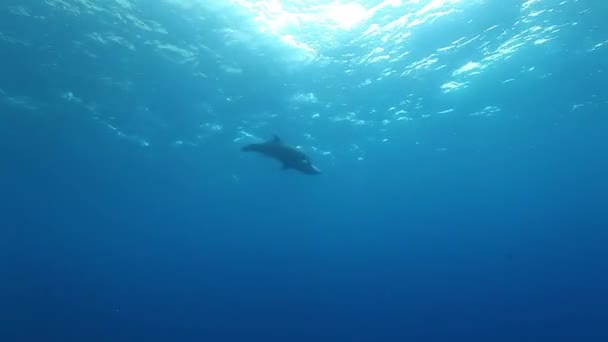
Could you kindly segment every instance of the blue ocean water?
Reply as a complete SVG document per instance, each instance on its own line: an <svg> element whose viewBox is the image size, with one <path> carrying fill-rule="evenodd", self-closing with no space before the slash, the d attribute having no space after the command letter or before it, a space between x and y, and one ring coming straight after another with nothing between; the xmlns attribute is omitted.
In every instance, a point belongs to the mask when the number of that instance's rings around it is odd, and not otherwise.
<svg viewBox="0 0 608 342"><path fill-rule="evenodd" d="M344 1L162 0L2 0L0 18L0 341L608 341L608 144L606 140L608 125L608 2L601 0L383 0ZM241 152L242 146L276 136L307 153L324 173L312 176L285 169L271 159Z"/></svg>

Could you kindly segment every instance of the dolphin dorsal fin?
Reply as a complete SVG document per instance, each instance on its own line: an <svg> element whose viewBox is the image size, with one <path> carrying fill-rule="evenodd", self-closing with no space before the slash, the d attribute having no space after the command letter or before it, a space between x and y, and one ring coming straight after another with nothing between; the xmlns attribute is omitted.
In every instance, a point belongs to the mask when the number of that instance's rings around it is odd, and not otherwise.
<svg viewBox="0 0 608 342"><path fill-rule="evenodd" d="M277 144L282 144L282 140L281 139L278 135L274 134L271 140L272 143Z"/></svg>

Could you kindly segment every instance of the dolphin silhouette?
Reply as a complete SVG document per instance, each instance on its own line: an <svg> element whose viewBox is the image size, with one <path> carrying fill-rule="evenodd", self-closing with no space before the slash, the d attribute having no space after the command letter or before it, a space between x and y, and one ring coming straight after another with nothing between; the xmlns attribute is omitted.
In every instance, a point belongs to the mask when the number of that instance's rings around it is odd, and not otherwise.
<svg viewBox="0 0 608 342"><path fill-rule="evenodd" d="M282 169L284 170L293 169L303 173L311 175L320 174L321 172L312 162L311 158L301 151L295 148L285 145L277 135L274 135L272 139L265 142L250 144L242 147L242 151L251 152L257 152L261 154L275 159L282 163Z"/></svg>

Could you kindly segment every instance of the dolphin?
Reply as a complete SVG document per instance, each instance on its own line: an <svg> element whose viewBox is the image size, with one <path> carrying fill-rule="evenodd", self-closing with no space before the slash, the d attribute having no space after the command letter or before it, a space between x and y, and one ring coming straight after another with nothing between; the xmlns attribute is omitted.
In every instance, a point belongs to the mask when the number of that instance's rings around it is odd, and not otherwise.
<svg viewBox="0 0 608 342"><path fill-rule="evenodd" d="M282 169L284 170L293 169L303 173L311 175L320 174L321 172L312 162L312 160L303 152L295 148L285 145L277 135L274 135L272 139L265 142L250 144L242 147L242 151L251 152L249 151L261 153L261 154L275 159L282 163Z"/></svg>

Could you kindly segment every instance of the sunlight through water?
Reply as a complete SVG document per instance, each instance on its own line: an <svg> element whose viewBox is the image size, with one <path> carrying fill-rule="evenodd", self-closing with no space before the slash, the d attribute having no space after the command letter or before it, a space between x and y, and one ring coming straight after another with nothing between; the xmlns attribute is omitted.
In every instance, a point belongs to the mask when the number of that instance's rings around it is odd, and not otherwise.
<svg viewBox="0 0 608 342"><path fill-rule="evenodd" d="M74 58L92 63L89 70L106 70L96 78L101 86L125 96L124 103L143 86L133 74L115 72L98 64L110 56L127 56L115 61L118 70L130 70L138 65L132 62L158 58L169 67L191 78L181 80L187 89L205 94L204 98L184 105L188 123L183 131L175 133L180 146L190 146L218 135L244 131L260 136L263 128L278 124L308 128L302 135L313 142L325 126L334 128L358 143L354 153L364 154L365 142L389 144L419 121L463 115L481 119L506 112L492 99L505 90L517 87L528 78L542 79L552 76L542 65L552 53L563 51L563 40L591 14L588 4L578 0L356 0L162 0L145 8L133 0L110 0L104 3L85 0L43 0L46 12L25 4L9 6L7 12L20 20L30 20L29 25L50 23L54 19L95 22L65 41L73 44ZM123 139L154 144L152 133L166 132L174 121L169 114L160 113L145 103L127 109L103 108L96 98L73 86L58 91L66 105L80 108ZM41 106L38 100L4 88L0 101L31 111ZM0 33L0 43L23 48L37 46L38 42L8 31ZM608 46L605 36L585 43L580 53L601 53ZM494 91L473 107L461 106L460 100L490 89ZM256 108L239 117L225 113L238 106ZM44 65L53 70L61 61L58 57Z"/></svg>

